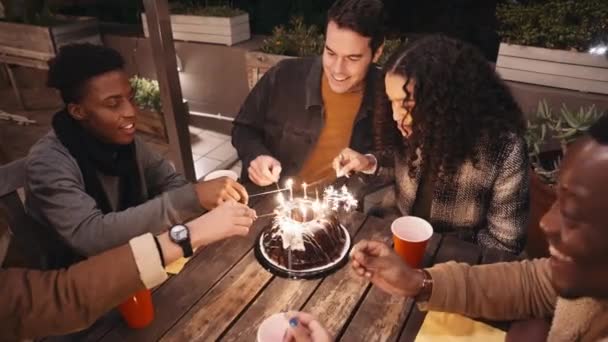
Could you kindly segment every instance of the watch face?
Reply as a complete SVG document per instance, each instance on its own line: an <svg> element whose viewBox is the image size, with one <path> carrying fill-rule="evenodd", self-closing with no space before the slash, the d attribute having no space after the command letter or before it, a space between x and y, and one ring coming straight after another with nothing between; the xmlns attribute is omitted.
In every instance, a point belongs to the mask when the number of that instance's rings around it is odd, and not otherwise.
<svg viewBox="0 0 608 342"><path fill-rule="evenodd" d="M182 225L178 225L171 228L170 233L171 238L176 242L183 241L188 239L188 233L189 233L186 227Z"/></svg>

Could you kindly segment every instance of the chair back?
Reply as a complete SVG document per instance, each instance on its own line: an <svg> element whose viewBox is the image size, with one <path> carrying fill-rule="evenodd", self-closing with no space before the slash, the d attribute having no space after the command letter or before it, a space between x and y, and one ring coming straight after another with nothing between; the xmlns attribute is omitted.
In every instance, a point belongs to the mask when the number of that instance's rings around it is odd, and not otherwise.
<svg viewBox="0 0 608 342"><path fill-rule="evenodd" d="M20 252L25 264L20 266L39 269L47 267L46 257L42 251L44 250L42 242L37 231L41 226L25 213L23 202L18 192L25 184L25 159L23 158L0 166L0 215L6 218L11 234L11 242L17 245L16 247Z"/></svg>

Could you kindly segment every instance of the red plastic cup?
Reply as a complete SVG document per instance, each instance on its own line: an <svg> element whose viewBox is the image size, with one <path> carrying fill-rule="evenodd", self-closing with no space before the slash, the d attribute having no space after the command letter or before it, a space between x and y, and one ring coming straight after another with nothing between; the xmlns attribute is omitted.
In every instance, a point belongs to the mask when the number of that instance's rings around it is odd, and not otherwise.
<svg viewBox="0 0 608 342"><path fill-rule="evenodd" d="M149 325L154 319L154 309L150 290L144 289L136 293L131 297L119 305L119 311L129 327L135 329L143 328Z"/></svg>
<svg viewBox="0 0 608 342"><path fill-rule="evenodd" d="M390 227L393 235L394 247L397 254L411 267L416 268L421 267L422 260L428 243L433 233L433 229L430 223L421 218L413 216L405 216L395 219Z"/></svg>

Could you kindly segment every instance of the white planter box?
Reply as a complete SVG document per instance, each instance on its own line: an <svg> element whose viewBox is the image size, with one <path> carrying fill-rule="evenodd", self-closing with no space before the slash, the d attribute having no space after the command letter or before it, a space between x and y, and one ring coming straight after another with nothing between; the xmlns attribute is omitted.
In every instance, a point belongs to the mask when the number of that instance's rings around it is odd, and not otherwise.
<svg viewBox="0 0 608 342"><path fill-rule="evenodd" d="M585 92L603 94L608 94L608 59L604 56L593 55L586 53L550 49L501 43L496 68L501 77L506 80Z"/></svg>
<svg viewBox="0 0 608 342"><path fill-rule="evenodd" d="M42 69L48 69L48 61L55 56L58 51L62 46L73 43L82 43L86 42L101 45L102 43L97 19L90 17L63 17L64 23L54 25L49 27L7 22L0 22L0 63L4 63L13 64Z"/></svg>
<svg viewBox="0 0 608 342"><path fill-rule="evenodd" d="M233 17L210 17L187 15L171 15L171 24L174 39L178 40L209 43L224 44L229 46L250 39L249 15L246 13L241 15ZM149 36L145 13L142 13L142 20L145 37Z"/></svg>

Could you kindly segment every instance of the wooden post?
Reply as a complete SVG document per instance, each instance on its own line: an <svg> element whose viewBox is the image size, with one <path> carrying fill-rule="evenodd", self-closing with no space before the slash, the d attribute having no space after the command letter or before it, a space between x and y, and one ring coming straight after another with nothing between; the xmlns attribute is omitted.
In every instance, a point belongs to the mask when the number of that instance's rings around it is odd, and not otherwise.
<svg viewBox="0 0 608 342"><path fill-rule="evenodd" d="M19 88L17 84L17 81L13 73L12 68L9 64L5 63L4 62L5 68L7 73L12 87L18 102L21 107L21 109L25 110L27 109Z"/></svg>
<svg viewBox="0 0 608 342"><path fill-rule="evenodd" d="M194 166L192 155L188 123L189 114L183 100L177 67L176 57L171 28L169 9L167 0L144 0L144 5L150 36L151 47L161 94L162 106L169 144L169 154L178 172L182 173L189 181L196 181Z"/></svg>

